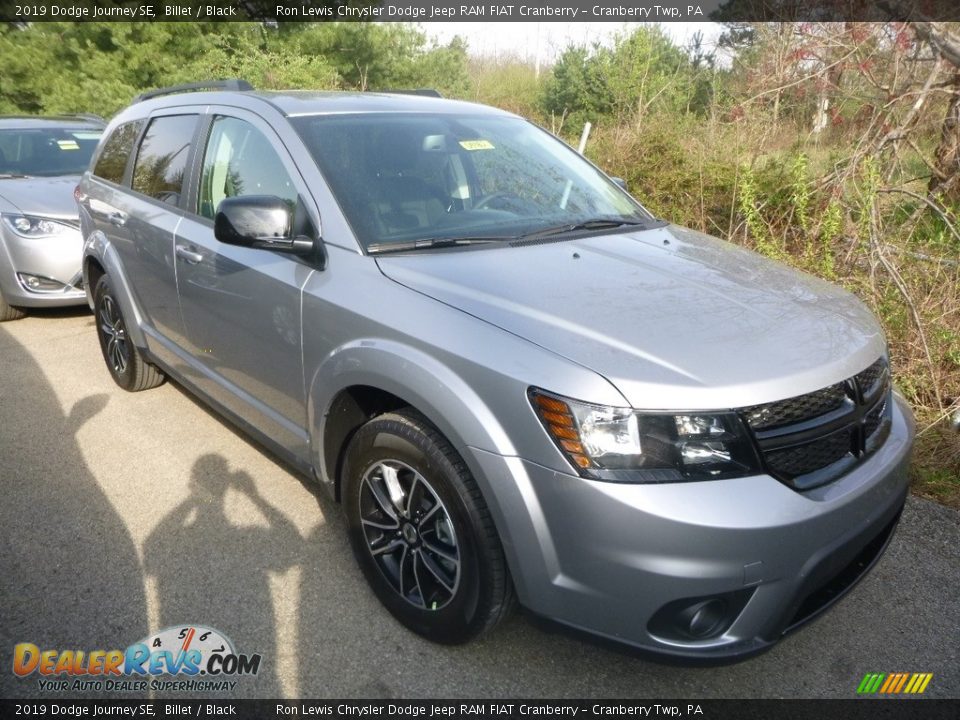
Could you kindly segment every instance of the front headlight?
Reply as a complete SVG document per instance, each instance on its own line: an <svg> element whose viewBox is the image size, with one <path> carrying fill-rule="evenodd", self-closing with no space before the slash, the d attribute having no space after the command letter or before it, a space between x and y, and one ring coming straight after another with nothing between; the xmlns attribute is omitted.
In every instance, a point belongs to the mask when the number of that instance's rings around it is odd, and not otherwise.
<svg viewBox="0 0 960 720"><path fill-rule="evenodd" d="M602 480L630 482L674 482L717 479L760 473L760 463L747 430L735 412L639 413L630 408L618 408L593 405L550 394L531 387L529 397L534 410L549 435L582 476Z"/></svg>
<svg viewBox="0 0 960 720"><path fill-rule="evenodd" d="M37 238L54 237L73 230L70 226L64 223L46 218L15 214L3 214L2 219L5 225L14 233L24 238Z"/></svg>

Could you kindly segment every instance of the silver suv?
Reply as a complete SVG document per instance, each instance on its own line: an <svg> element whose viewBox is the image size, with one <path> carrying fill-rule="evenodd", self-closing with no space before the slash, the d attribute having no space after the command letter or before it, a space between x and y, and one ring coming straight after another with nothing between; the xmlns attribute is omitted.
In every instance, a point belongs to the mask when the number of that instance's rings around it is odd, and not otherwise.
<svg viewBox="0 0 960 720"><path fill-rule="evenodd" d="M874 316L850 293L724 242L654 218L619 186L565 144L520 118L488 107L413 94L258 93L233 90L154 93L115 116L78 190L87 292L109 373L125 390L149 389L168 375L316 480L342 503L357 560L380 601L407 627L438 642L462 642L495 625L517 601L539 615L663 655L714 660L743 657L769 646L842 596L881 556L903 509L914 429L909 408L892 389L884 336Z"/></svg>
<svg viewBox="0 0 960 720"><path fill-rule="evenodd" d="M86 169L106 123L95 116L0 117L0 322L23 317L24 308L85 304L85 296L81 283L81 252L82 246L74 190L81 174Z"/></svg>

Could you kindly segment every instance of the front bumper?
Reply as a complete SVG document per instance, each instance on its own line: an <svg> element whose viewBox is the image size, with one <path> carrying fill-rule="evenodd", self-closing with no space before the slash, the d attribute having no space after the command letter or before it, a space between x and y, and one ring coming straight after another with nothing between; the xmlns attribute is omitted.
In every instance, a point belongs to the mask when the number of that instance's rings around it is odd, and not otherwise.
<svg viewBox="0 0 960 720"><path fill-rule="evenodd" d="M54 238L22 238L4 230L0 230L0 292L8 304L21 307L47 307L81 305L85 303L81 272L82 238L79 230L69 232ZM56 281L56 286L51 289L34 290L24 281L24 274Z"/></svg>
<svg viewBox="0 0 960 720"><path fill-rule="evenodd" d="M833 483L800 493L766 475L707 482L649 485L604 483L564 474L518 458L506 458L474 449L473 457L491 488L492 504L520 600L530 610L564 624L663 655L717 662L745 657L772 645L783 635L828 607L865 574L885 548L903 508L908 485L907 470L915 431L910 409L898 395L888 440L873 456ZM664 608L715 597L726 598L729 617L722 630L702 640L663 630Z"/></svg>

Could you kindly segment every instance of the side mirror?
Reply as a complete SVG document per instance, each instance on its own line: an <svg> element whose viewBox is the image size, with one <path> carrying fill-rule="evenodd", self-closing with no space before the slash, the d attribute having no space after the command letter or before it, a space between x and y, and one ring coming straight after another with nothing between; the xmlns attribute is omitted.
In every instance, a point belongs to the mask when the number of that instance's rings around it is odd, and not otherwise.
<svg viewBox="0 0 960 720"><path fill-rule="evenodd" d="M303 236L293 237L292 231L293 211L287 202L276 196L252 195L226 198L220 203L214 221L214 234L217 240L227 244L306 255L315 251L315 240Z"/></svg>
<svg viewBox="0 0 960 720"><path fill-rule="evenodd" d="M628 192L627 182L623 178L617 177L611 177L610 179L618 186L623 190Z"/></svg>

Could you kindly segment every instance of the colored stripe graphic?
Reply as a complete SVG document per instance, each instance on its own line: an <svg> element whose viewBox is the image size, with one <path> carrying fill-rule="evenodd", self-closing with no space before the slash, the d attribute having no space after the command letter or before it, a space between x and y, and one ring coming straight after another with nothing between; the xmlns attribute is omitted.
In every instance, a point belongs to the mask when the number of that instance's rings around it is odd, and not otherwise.
<svg viewBox="0 0 960 720"><path fill-rule="evenodd" d="M896 685L897 680L899 680L900 674L898 673L891 673L883 684L879 691L882 695L883 694L890 692L892 688Z"/></svg>
<svg viewBox="0 0 960 720"><path fill-rule="evenodd" d="M874 694L879 688L881 683L885 677L885 674L881 673L867 673L862 680L860 685L857 690L857 693L864 694Z"/></svg>
<svg viewBox="0 0 960 720"><path fill-rule="evenodd" d="M922 673L917 675L918 679L917 683L912 691L914 693L919 694L923 693L933 677L932 673Z"/></svg>
<svg viewBox="0 0 960 720"><path fill-rule="evenodd" d="M933 673L866 673L855 691L859 694L923 694L933 677Z"/></svg>

